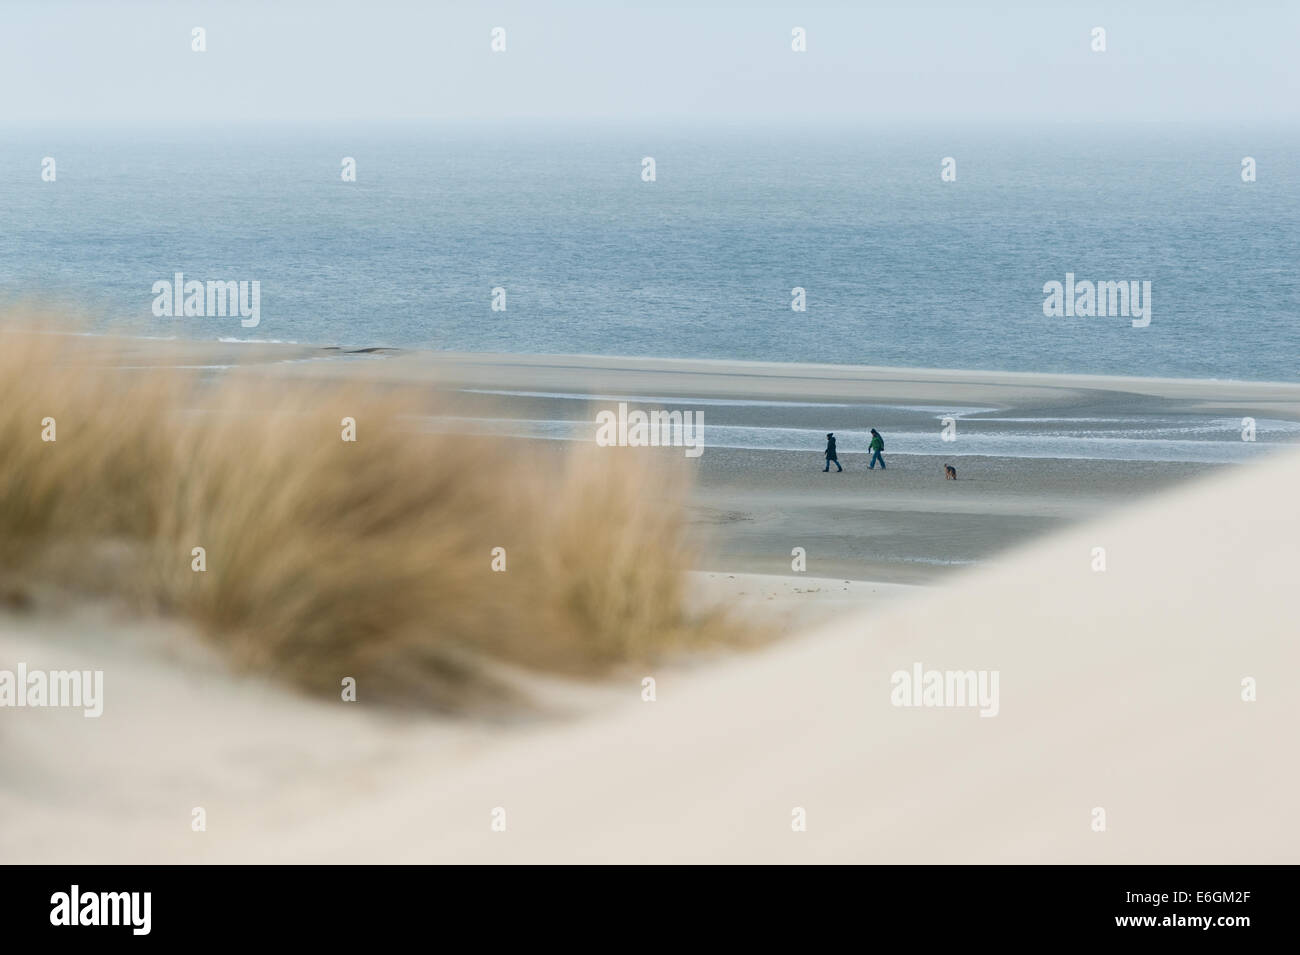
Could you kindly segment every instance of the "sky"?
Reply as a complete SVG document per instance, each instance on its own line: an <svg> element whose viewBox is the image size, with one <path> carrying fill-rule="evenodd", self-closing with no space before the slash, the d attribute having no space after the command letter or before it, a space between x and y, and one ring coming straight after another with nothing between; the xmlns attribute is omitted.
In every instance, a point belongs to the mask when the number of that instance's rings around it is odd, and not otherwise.
<svg viewBox="0 0 1300 955"><path fill-rule="evenodd" d="M376 0L112 0L6 0L0 4L0 124L54 126L501 120L860 124L866 122L1250 122L1295 124L1300 97L1300 0L1128 0L1122 3L1038 2L868 2L814 5L755 2L463 2ZM806 29L807 52L791 50L793 28ZM194 27L206 30L206 52L191 50ZM494 27L505 28L505 52L490 49ZM1106 51L1092 51L1094 27L1106 29Z"/></svg>

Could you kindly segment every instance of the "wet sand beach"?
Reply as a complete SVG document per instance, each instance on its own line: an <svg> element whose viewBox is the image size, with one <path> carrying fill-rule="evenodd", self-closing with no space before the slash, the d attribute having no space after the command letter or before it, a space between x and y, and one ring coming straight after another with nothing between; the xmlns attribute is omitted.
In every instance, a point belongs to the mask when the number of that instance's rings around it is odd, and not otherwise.
<svg viewBox="0 0 1300 955"><path fill-rule="evenodd" d="M695 536L705 553L699 570L791 574L794 547L804 548L808 575L903 583L937 582L1035 537L1087 520L1300 441L1300 385L1293 384L584 356L496 355L380 349L339 349L276 343L127 341L113 359L137 370L170 364L198 368L215 377L237 370L292 380L427 386L431 416L412 427L512 435L555 446L595 439L595 415L624 401L631 407L685 409L703 415L703 454L688 458L675 448L652 449L690 471L694 482L690 511ZM885 434L887 470L869 471L866 447L872 425ZM837 433L843 473L822 473L826 431ZM1242 441L1244 418L1257 422L1253 441ZM954 421L953 441L942 440L945 418ZM957 467L957 481L945 481L943 465Z"/></svg>

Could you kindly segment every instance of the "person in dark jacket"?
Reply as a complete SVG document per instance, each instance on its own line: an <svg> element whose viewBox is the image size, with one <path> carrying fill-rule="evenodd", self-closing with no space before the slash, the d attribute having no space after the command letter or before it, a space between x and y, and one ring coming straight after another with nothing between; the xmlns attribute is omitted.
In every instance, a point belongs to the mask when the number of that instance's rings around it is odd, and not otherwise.
<svg viewBox="0 0 1300 955"><path fill-rule="evenodd" d="M836 440L832 432L827 434L827 445L825 453L826 465L824 469L824 473L829 471L830 464L834 462L838 472L844 471L837 460Z"/></svg>
<svg viewBox="0 0 1300 955"><path fill-rule="evenodd" d="M871 428L872 439L869 445L869 450L873 453L869 465L869 469L874 469L876 462L879 461L882 470L887 469L881 453L884 448L883 438L875 428Z"/></svg>

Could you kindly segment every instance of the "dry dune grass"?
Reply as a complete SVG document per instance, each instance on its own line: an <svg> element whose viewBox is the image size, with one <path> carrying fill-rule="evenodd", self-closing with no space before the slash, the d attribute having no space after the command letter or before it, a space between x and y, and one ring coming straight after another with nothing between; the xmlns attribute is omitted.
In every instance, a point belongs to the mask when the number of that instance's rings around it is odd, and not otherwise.
<svg viewBox="0 0 1300 955"><path fill-rule="evenodd" d="M640 449L584 449L562 458L508 439L420 433L408 415L428 412L428 397L399 391L290 386L261 374L235 373L215 387L177 370L120 371L104 360L104 340L7 330L0 331L0 563L9 573L69 590L111 590L149 608L190 616L240 665L282 679L319 695L337 695L344 676L358 679L358 697L450 709L499 697L483 663L496 660L567 673L584 673L736 636L726 621L687 615L684 574L692 558L684 543L684 476ZM341 440L345 416L356 421L356 442ZM505 548L506 571L492 569L493 548ZM204 547L206 571L192 570L194 547ZM41 440L46 418L54 419L56 441Z"/></svg>

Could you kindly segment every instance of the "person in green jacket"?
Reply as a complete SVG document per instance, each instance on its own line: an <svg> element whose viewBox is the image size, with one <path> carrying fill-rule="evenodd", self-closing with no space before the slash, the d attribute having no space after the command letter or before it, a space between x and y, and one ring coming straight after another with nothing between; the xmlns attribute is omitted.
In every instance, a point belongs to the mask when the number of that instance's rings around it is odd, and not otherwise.
<svg viewBox="0 0 1300 955"><path fill-rule="evenodd" d="M869 445L869 449L872 453L869 465L869 469L874 469L877 461L879 462L882 470L886 469L885 462L881 454L884 448L883 438L875 428L871 428L870 431L873 436Z"/></svg>

